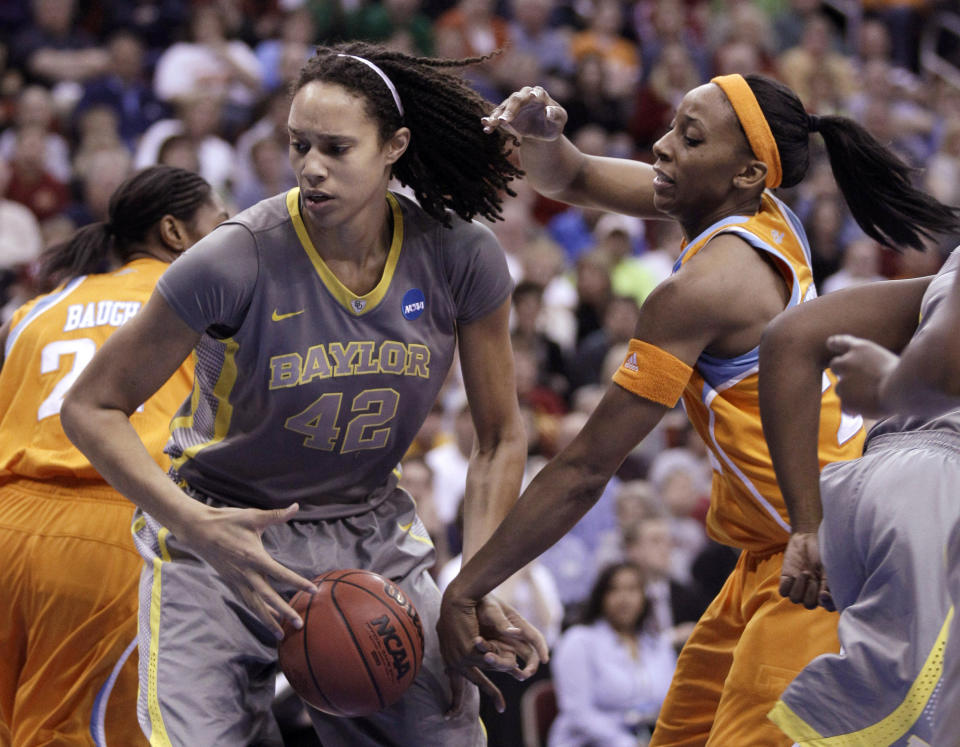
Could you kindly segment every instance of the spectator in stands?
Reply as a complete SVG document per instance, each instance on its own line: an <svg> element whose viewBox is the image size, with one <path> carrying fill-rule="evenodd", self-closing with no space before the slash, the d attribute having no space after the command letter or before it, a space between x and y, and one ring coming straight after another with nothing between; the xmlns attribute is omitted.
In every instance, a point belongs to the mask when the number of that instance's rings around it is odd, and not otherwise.
<svg viewBox="0 0 960 747"><path fill-rule="evenodd" d="M109 67L109 55L103 48L96 46L94 39L75 24L75 0L31 0L32 20L16 34L11 47L11 60L30 80L48 85L64 82L83 82L105 73Z"/></svg>
<svg viewBox="0 0 960 747"><path fill-rule="evenodd" d="M98 106L108 106L117 114L119 134L132 152L138 139L150 125L169 115L167 107L157 99L146 74L143 43L137 36L127 31L121 30L114 34L106 44L110 60L108 71L103 75L88 81L85 85L82 97L74 109L75 123L90 108Z"/></svg>
<svg viewBox="0 0 960 747"><path fill-rule="evenodd" d="M157 62L154 80L154 92L160 100L174 105L185 99L194 100L197 96L222 100L225 106L222 125L235 132L239 124L246 120L263 85L263 73L259 60L247 44L240 40L228 37L224 16L218 6L213 4L194 5L190 27L192 41L175 43L164 51Z"/></svg>
<svg viewBox="0 0 960 747"><path fill-rule="evenodd" d="M559 709L558 716L551 726L548 744L552 747L589 747L594 744L609 747L634 747L645 744L667 691L677 661L668 634L648 632L643 625L651 609L644 593L645 578L633 563L611 565L602 571L592 589L581 624L573 626L562 635L551 662Z"/></svg>
<svg viewBox="0 0 960 747"><path fill-rule="evenodd" d="M693 583L678 581L672 574L672 562L674 542L669 518L665 511L660 511L641 518L624 531L624 560L636 564L641 570L646 580L644 591L651 609L648 626L652 631L668 634L674 648L679 651L691 633L694 625L706 609L712 599Z"/></svg>
<svg viewBox="0 0 960 747"><path fill-rule="evenodd" d="M377 42L407 54L431 56L434 52L434 29L430 19L421 11L421 0L383 0L378 3L361 3L345 19L347 37Z"/></svg>
<svg viewBox="0 0 960 747"><path fill-rule="evenodd" d="M44 134L44 169L63 184L68 184L71 178L70 147L67 141L57 130L56 113L53 98L49 90L43 86L34 84L22 89L16 100L14 125L0 134L0 158L12 159L16 146L18 133L22 128L31 127L41 129Z"/></svg>
<svg viewBox="0 0 960 747"><path fill-rule="evenodd" d="M517 284L513 293L513 314L511 340L514 350L527 350L534 361L539 385L547 387L557 395L565 398L570 388L563 352L559 344L542 331L540 325L544 307L543 300L543 287L532 281L524 280Z"/></svg>
<svg viewBox="0 0 960 747"><path fill-rule="evenodd" d="M254 52L259 62L263 77L262 80L264 91L273 92L284 88L294 77L287 72L287 60L292 59L298 62L293 74L312 54L311 45L316 41L316 29L313 16L305 6L301 5L288 10L282 17L279 38L265 39L256 46Z"/></svg>
<svg viewBox="0 0 960 747"><path fill-rule="evenodd" d="M601 327L586 335L579 341L569 367L571 385L575 388L588 384L607 383L602 374L608 352L614 347L628 343L632 336L640 315L640 306L634 296L611 295L603 310Z"/></svg>
<svg viewBox="0 0 960 747"><path fill-rule="evenodd" d="M842 261L840 269L825 279L822 289L822 294L861 284L883 280L884 276L880 273L881 263L881 246L871 238L864 236L851 242L844 248Z"/></svg>
<svg viewBox="0 0 960 747"><path fill-rule="evenodd" d="M69 192L66 185L48 171L46 165L46 143L47 131L36 125L30 125L17 129L13 155L11 161L12 170L5 197L29 207L39 222L55 216L63 210L69 202Z"/></svg>

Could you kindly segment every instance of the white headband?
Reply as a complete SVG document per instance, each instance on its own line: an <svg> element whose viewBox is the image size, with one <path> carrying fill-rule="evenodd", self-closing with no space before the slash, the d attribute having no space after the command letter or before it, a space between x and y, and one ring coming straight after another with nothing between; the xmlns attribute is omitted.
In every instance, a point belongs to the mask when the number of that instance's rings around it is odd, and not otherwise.
<svg viewBox="0 0 960 747"><path fill-rule="evenodd" d="M354 59L364 64L374 71L383 81L391 93L399 113L403 118L404 112L398 92L394 84L382 69L367 59L358 56L347 54L338 54L339 57L346 57Z"/></svg>

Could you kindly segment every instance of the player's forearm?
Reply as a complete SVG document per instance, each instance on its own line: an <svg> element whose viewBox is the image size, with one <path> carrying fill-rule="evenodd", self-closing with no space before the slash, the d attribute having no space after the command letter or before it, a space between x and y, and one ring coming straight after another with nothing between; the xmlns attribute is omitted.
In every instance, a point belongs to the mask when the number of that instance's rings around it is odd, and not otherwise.
<svg viewBox="0 0 960 747"><path fill-rule="evenodd" d="M815 532L822 518L819 482L818 437L825 340L802 335L802 326L782 317L769 326L760 347L759 397L763 429L780 490L788 510L793 532Z"/></svg>
<svg viewBox="0 0 960 747"><path fill-rule="evenodd" d="M896 367L882 382L880 392L881 400L893 410L913 413L919 415L934 415L960 406L960 346L957 342L956 329L949 319L945 318L926 327L924 333L905 348Z"/></svg>
<svg viewBox="0 0 960 747"><path fill-rule="evenodd" d="M547 141L530 138L524 139L519 150L521 164L527 181L541 194L565 202L577 202L580 195L573 187L575 180L585 166L586 156L565 137L561 136L555 140Z"/></svg>
<svg viewBox="0 0 960 747"><path fill-rule="evenodd" d="M154 461L140 439L125 413L120 410L92 406L81 399L68 396L61 411L61 420L65 433L104 478L118 491L176 534L191 521L197 504L186 496Z"/></svg>
<svg viewBox="0 0 960 747"><path fill-rule="evenodd" d="M463 559L465 563L488 540L514 505L519 494L526 460L526 439L520 424L489 449L476 451L471 458L468 469L464 500L464 528Z"/></svg>
<svg viewBox="0 0 960 747"><path fill-rule="evenodd" d="M544 467L496 529L491 538L473 554L451 586L457 585L457 595L473 599L480 599L564 536L598 499L611 473L593 471L589 464L580 461L570 462L560 455ZM465 546L464 558L469 557Z"/></svg>

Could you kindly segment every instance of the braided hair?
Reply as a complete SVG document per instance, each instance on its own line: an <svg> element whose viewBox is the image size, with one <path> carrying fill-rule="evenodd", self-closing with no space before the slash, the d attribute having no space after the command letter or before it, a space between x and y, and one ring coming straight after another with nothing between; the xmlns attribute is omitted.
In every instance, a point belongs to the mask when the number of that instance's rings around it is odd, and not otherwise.
<svg viewBox="0 0 960 747"><path fill-rule="evenodd" d="M809 168L810 134L817 131L823 137L834 177L853 217L867 235L884 245L899 251L905 246L923 250L927 238L960 230L960 209L943 204L911 184L912 169L855 121L843 116L809 116L797 95L787 86L761 75L745 75L746 80L767 120L779 151L783 175L781 187L790 187L800 182Z"/></svg>
<svg viewBox="0 0 960 747"><path fill-rule="evenodd" d="M196 173L169 166L162 165L149 167L127 178L111 196L108 208L108 220L96 222L78 230L71 239L47 250L41 259L40 278L50 287L82 275L108 270L114 259L123 262L141 245L151 230L164 216L169 215L188 223L195 218L197 210L211 198L212 189L208 182Z"/></svg>
<svg viewBox="0 0 960 747"><path fill-rule="evenodd" d="M367 114L377 123L381 143L386 142L402 125L409 128L413 134L405 152L393 167L393 175L403 184L412 188L419 204L430 215L449 227L448 208L467 221L478 215L492 221L501 219L503 193L516 196L507 183L523 174L508 158L507 139L511 137L500 132L484 133L480 121L489 108L486 101L451 69L479 62L486 58L452 60L416 57L362 42L352 42L330 47L319 47L313 57L305 64L293 86L293 95L310 82L318 81L338 84L365 101ZM369 60L385 73L396 88L403 108L402 115L386 83L367 65L344 54Z"/></svg>

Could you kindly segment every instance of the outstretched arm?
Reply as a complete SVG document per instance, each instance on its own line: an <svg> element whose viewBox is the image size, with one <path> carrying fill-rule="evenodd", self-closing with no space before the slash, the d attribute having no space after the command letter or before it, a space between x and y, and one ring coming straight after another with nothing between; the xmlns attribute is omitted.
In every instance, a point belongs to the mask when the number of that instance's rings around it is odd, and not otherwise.
<svg viewBox="0 0 960 747"><path fill-rule="evenodd" d="M487 132L501 127L520 138L521 144L519 149L521 164L530 183L541 194L562 202L647 218L666 218L654 207L653 170L651 165L630 159L590 156L581 152L561 133L568 117L565 111L542 87L525 87L512 94L482 120Z"/></svg>
<svg viewBox="0 0 960 747"><path fill-rule="evenodd" d="M613 383L574 440L537 475L486 544L476 552L445 592L438 629L443 653L448 666L477 682L474 671L476 646L483 643L475 613L478 600L561 538L589 510L631 449L651 431L676 400L700 353L714 340L727 337L757 322L752 312L756 299L771 295L779 301L779 290L755 293L736 306L728 301L744 283L778 289L783 281L775 278L772 270L742 240L731 237L701 258L694 259L684 270L661 284L645 301L635 335L642 351L644 342L650 349L647 360L658 361L654 366L643 362L643 352L638 352L638 380L663 383L668 366L687 370L668 405L653 396L642 396ZM755 345L760 333L759 325L749 346Z"/></svg>
<svg viewBox="0 0 960 747"><path fill-rule="evenodd" d="M854 334L869 338L889 349L899 350L906 344L915 329L922 296L931 278L875 283L829 294L786 311L771 323L764 334L760 349L760 401L763 429L780 487L790 515L793 533L785 555L781 594L812 609L825 588L816 537L821 517L818 447L822 373L832 356L826 342L833 333Z"/></svg>

